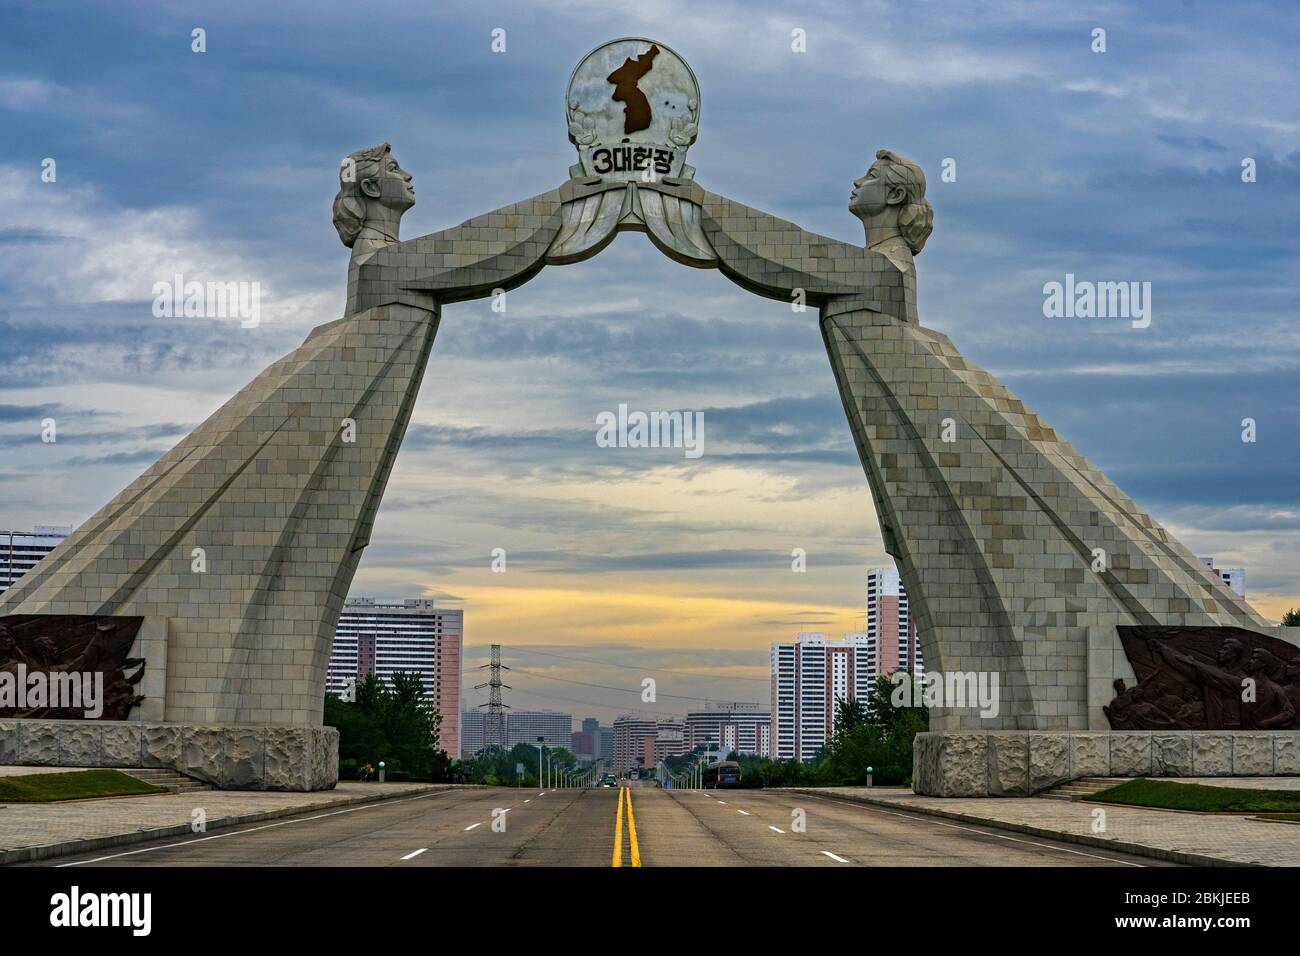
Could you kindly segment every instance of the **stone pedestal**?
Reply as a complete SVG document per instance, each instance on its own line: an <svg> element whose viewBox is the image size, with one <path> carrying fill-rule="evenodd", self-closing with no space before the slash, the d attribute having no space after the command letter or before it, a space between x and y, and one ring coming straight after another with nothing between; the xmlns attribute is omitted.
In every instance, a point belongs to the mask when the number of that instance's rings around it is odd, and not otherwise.
<svg viewBox="0 0 1300 956"><path fill-rule="evenodd" d="M914 751L913 791L922 795L955 797L1026 796L1074 779L1098 776L1131 777L1300 776L1300 731L1247 731L1031 732L1001 731L997 732L927 732L916 736Z"/></svg>
<svg viewBox="0 0 1300 956"><path fill-rule="evenodd" d="M335 728L264 725L202 725L137 721L0 720L0 765L75 767L166 768L176 770L222 789L308 791L333 789L338 780L338 732Z"/></svg>

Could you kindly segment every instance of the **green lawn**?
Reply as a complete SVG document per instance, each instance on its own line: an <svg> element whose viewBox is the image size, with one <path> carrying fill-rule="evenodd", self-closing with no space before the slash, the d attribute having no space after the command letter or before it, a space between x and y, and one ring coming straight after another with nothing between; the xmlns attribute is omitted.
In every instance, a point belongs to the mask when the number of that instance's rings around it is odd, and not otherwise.
<svg viewBox="0 0 1300 956"><path fill-rule="evenodd" d="M1300 812L1300 791L1217 787L1143 778L1137 778L1083 798L1088 801L1122 804L1136 806L1200 812L1266 812L1279 813Z"/></svg>
<svg viewBox="0 0 1300 956"><path fill-rule="evenodd" d="M143 795L168 792L165 788L157 787L115 770L99 769L61 773L46 773L7 777L0 777L0 802L47 802L101 797Z"/></svg>

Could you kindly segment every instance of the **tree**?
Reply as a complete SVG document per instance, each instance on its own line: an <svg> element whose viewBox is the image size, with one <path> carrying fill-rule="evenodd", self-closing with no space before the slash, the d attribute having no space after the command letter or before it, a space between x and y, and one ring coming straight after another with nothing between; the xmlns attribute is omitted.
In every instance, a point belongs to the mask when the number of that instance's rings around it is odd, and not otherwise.
<svg viewBox="0 0 1300 956"><path fill-rule="evenodd" d="M399 672L393 675L391 687L372 674L357 683L355 703L346 703L327 693L325 701L325 723L339 729L340 765L377 767L380 761L385 762L391 774L420 779L445 780L452 775L453 761L437 744L442 717L425 696L422 681L418 675Z"/></svg>
<svg viewBox="0 0 1300 956"><path fill-rule="evenodd" d="M870 766L873 783L901 784L911 780L914 735L928 729L928 713L924 707L896 706L893 701L894 681L887 677L880 677L866 701L837 701L836 728L824 758L818 762L815 770L818 782L827 785L865 784Z"/></svg>
<svg viewBox="0 0 1300 956"><path fill-rule="evenodd" d="M1300 627L1300 608L1293 608L1286 612L1282 619L1281 623L1283 626Z"/></svg>
<svg viewBox="0 0 1300 956"><path fill-rule="evenodd" d="M495 746L486 747L472 757L456 764L456 773L466 782L494 785L509 785L540 786L544 781L538 777L539 754L537 745L521 742L509 750ZM560 747L545 747L543 756L553 771L560 769L575 771L580 766L577 758L568 749ZM521 763L525 769L523 776L519 776L516 769Z"/></svg>
<svg viewBox="0 0 1300 956"><path fill-rule="evenodd" d="M853 733L856 729L869 723L871 718L868 703L854 698L845 699L837 698L835 702L833 728L833 736Z"/></svg>

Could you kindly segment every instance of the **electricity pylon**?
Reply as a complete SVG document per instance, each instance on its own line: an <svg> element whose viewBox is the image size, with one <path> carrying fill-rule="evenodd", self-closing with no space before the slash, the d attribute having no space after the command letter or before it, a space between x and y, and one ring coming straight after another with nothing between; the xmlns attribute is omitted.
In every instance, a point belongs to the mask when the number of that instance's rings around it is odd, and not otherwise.
<svg viewBox="0 0 1300 956"><path fill-rule="evenodd" d="M481 665L479 669L490 669L490 678L488 682L474 686L477 691L485 687L490 688L489 703L477 705L487 708L484 741L485 746L498 746L505 750L507 739L506 733L505 710L510 706L503 703L501 690L512 688L502 682L501 671L510 669L501 663L501 645L494 643L491 647L491 664Z"/></svg>

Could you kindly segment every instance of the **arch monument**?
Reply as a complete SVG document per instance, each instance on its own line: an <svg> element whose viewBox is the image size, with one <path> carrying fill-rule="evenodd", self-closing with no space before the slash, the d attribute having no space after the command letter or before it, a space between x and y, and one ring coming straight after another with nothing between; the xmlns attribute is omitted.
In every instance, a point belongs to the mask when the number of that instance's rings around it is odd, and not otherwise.
<svg viewBox="0 0 1300 956"><path fill-rule="evenodd" d="M404 435L445 306L519 287L542 269L595 257L621 230L642 231L663 254L688 267L714 269L753 294L807 306L794 320L817 322L877 511L885 548L894 557L911 600L927 670L938 675L997 673L997 714L945 698L916 746L915 789L932 794L1025 794L1080 775L1300 773L1300 750L1282 704L1300 667L1296 637L1267 622L995 377L966 360L947 337L924 326L917 311L916 262L934 222L920 166L884 148L853 186L849 210L864 223L863 245L840 242L703 188L685 159L700 130L700 92L690 66L663 43L632 37L604 44L584 57L570 79L564 108L578 159L559 186L427 236L401 240L400 217L415 201L412 183L386 142L354 152L342 165L333 221L350 254L345 314L313 330L301 346L270 366L78 529L0 599L0 652L54 634L65 646L63 666L112 625L118 656L102 665L143 662L125 718L91 721L0 715L0 763L173 767L224 787L320 789L337 780L337 734L320 724L332 636ZM1265 720L1215 705L1225 683L1250 671L1281 688ZM1224 662L1219 649L1234 638L1244 653Z"/></svg>

